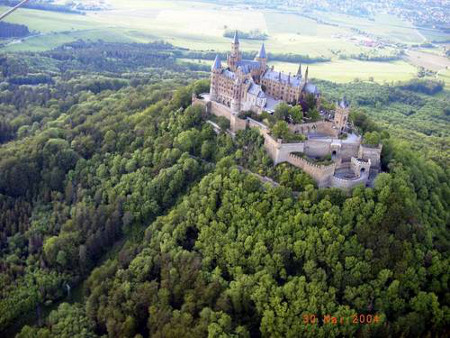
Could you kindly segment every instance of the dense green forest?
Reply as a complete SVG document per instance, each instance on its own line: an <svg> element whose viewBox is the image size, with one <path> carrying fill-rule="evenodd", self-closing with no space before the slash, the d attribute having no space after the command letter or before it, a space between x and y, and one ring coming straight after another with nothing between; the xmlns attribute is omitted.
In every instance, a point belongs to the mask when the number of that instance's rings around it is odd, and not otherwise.
<svg viewBox="0 0 450 338"><path fill-rule="evenodd" d="M30 34L28 27L24 25L19 24L15 24L4 22L0 22L0 38L22 37L24 37Z"/></svg>
<svg viewBox="0 0 450 338"><path fill-rule="evenodd" d="M448 93L442 90L431 95L425 91L434 84L379 85L370 83L337 84L318 82L330 102L345 93L353 106L352 119L356 127L368 133L383 132L383 173L377 179L373 188L357 188L349 195L337 189L317 189L309 176L285 163L274 167L263 149L263 140L254 129L240 132L234 138L222 131L216 135L201 107L191 107L191 94L208 91L207 74L179 65L173 47L164 43L123 45L79 41L48 52L0 55L0 332L2 336L37 337L92 337L106 335L118 337L291 336L409 336L444 335L450 324L449 256L450 180L448 145ZM10 329L23 315L41 312L44 307L60 303L56 310L20 328ZM69 304L68 289L84 284L82 298ZM350 318L350 322L334 325L321 320L327 315ZM353 323L355 314L364 314L361 318L372 323ZM261 177L270 176L277 184L263 183Z"/></svg>

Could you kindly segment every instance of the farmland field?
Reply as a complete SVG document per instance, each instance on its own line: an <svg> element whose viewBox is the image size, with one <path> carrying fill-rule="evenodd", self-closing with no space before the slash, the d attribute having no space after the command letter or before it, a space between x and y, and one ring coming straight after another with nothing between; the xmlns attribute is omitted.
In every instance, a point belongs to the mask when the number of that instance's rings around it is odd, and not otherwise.
<svg viewBox="0 0 450 338"><path fill-rule="evenodd" d="M422 43L425 39L421 31L410 24L390 15L380 14L373 20L333 13L315 11L307 17L299 13L268 9L254 9L244 5L232 6L200 2L176 1L133 1L131 7L129 1L121 0L111 0L112 10L89 12L84 15L62 13L25 9L20 9L6 20L13 23L25 23L37 35L21 40L7 41L2 51L42 51L77 39L143 43L159 40L164 40L174 45L195 50L206 50L227 51L229 47L229 39L222 37L226 29L238 29L242 31L258 30L267 33L266 48L269 53L289 53L331 58L331 62L310 65L311 76L341 82L351 81L356 78L367 80L372 77L377 82L404 80L413 78L424 61L410 56L406 61L384 62L373 62L339 59L339 55L386 55L397 52L395 48L388 47L378 48L363 46L360 40L366 38L350 29L356 28L364 32L395 41L410 44ZM262 41L242 39L240 48L245 51L257 51ZM287 72L296 70L297 64L274 62L277 67ZM445 74L443 66L439 75ZM432 57L437 55L425 54Z"/></svg>

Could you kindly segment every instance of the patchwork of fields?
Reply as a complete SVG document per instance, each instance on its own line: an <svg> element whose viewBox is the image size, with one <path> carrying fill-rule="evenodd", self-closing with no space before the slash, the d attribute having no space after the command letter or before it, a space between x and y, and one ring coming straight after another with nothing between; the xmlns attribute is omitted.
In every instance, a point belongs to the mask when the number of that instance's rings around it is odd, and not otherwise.
<svg viewBox="0 0 450 338"><path fill-rule="evenodd" d="M363 80L372 79L377 82L406 80L415 76L420 65L413 60L389 62L374 62L338 59L339 54L352 55L385 53L389 51L362 46L348 37L355 34L351 27L366 31L381 37L412 44L425 41L424 35L408 23L403 22L392 16L380 14L374 21L330 13L313 12L317 20L299 14L272 10L257 10L244 6L231 7L201 2L175 1L150 1L138 0L133 2L131 8L129 0L112 0L113 9L108 11L90 12L84 15L62 13L25 9L20 9L8 18L9 22L26 24L31 30L40 34L21 40L9 41L0 51L40 51L53 48L61 44L79 39L127 42L148 42L158 40L163 40L178 46L196 50L210 50L225 51L229 49L229 39L222 37L225 29L238 29L242 31L259 30L267 33L270 37L265 41L268 52L277 53L289 53L332 58L332 62L310 64L310 76L340 82L352 81L356 78ZM243 40L241 44L244 51L258 51L261 41ZM276 67L288 72L296 71L298 65L282 62L273 62ZM443 68L438 76L445 76L446 72Z"/></svg>

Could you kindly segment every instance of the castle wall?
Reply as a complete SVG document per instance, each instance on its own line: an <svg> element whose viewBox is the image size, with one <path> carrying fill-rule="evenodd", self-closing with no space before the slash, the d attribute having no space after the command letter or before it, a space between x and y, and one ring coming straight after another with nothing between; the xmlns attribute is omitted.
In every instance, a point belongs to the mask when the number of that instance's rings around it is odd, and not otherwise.
<svg viewBox="0 0 450 338"><path fill-rule="evenodd" d="M289 154L293 152L304 152L304 142L296 143L283 143L279 142L265 132L264 131L263 135L265 139L264 147L272 159L275 165L279 163L288 161Z"/></svg>
<svg viewBox="0 0 450 338"><path fill-rule="evenodd" d="M247 121L243 119L241 119L234 114L231 115L230 124L230 129L234 132L236 132L240 130L245 130L247 126Z"/></svg>
<svg viewBox="0 0 450 338"><path fill-rule="evenodd" d="M256 128L261 130L259 131L262 131L269 132L269 128L265 125L262 123L255 120L251 118L247 118L249 128Z"/></svg>
<svg viewBox="0 0 450 338"><path fill-rule="evenodd" d="M377 146L379 147L374 148L361 145L358 150L358 158L360 158L366 160L370 160L373 167L378 168L380 168L380 160L382 148L382 145Z"/></svg>
<svg viewBox="0 0 450 338"><path fill-rule="evenodd" d="M359 142L357 143L348 143L342 142L341 145L342 145L340 151L340 157L341 157L343 161L350 161L352 157L357 157L359 148Z"/></svg>
<svg viewBox="0 0 450 338"><path fill-rule="evenodd" d="M232 112L231 111L229 108L223 105L213 101L211 101L211 108L210 113L214 115L219 117L221 116L226 118L231 121Z"/></svg>
<svg viewBox="0 0 450 338"><path fill-rule="evenodd" d="M353 179L349 180L350 179L344 179L334 176L333 175L330 179L330 186L333 187L348 191L359 185L365 185L367 181L368 177L367 176L363 176L357 179Z"/></svg>
<svg viewBox="0 0 450 338"><path fill-rule="evenodd" d="M332 164L327 166L313 164L302 158L291 153L288 157L288 162L297 167L300 168L313 178L317 183L319 187L325 187L329 185L334 174L336 168L336 164Z"/></svg>
<svg viewBox="0 0 450 338"><path fill-rule="evenodd" d="M322 157L328 155L331 151L330 152L331 138L329 141L325 141L313 140L310 139L305 142L305 146L304 151L307 156L314 157Z"/></svg>
<svg viewBox="0 0 450 338"><path fill-rule="evenodd" d="M352 157L351 159L351 163L350 167L357 178L365 176L368 177L370 171L371 163L370 159L367 161L360 161L362 160L355 158L357 157Z"/></svg>

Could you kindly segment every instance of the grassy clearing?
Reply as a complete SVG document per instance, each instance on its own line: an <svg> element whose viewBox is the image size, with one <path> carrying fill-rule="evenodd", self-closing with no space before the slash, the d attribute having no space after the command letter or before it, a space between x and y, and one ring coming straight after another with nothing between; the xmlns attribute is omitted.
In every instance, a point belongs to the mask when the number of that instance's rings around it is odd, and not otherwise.
<svg viewBox="0 0 450 338"><path fill-rule="evenodd" d="M309 77L324 79L340 83L350 82L356 79L367 81L372 77L374 81L379 83L395 81L402 81L411 79L416 75L417 69L404 61L388 62L373 62L350 60L336 60L336 61L324 63L317 63L309 65ZM293 63L279 62L269 62L270 65L274 65L276 69L286 72L296 73L298 65Z"/></svg>
<svg viewBox="0 0 450 338"><path fill-rule="evenodd" d="M44 33L55 32L81 30L90 29L99 27L99 23L92 20L87 16L69 13L65 13L26 9L19 9L11 15L7 17L5 21L18 24L24 24L28 26L30 30L32 30ZM6 11L9 7L0 7L0 11L2 12Z"/></svg>
<svg viewBox="0 0 450 338"><path fill-rule="evenodd" d="M450 59L446 58L446 57L426 52L419 51L415 50L409 50L407 53L407 57L408 61L415 65L423 67L430 70L437 71L443 70L450 67Z"/></svg>
<svg viewBox="0 0 450 338"><path fill-rule="evenodd" d="M394 15L384 14L380 14L371 20L343 14L315 11L314 14L325 21L339 25L341 27L346 27L348 28L353 27L372 34L391 40L398 42L413 44L425 42L425 38L420 31L415 28L411 23L402 20Z"/></svg>
<svg viewBox="0 0 450 338"><path fill-rule="evenodd" d="M48 50L69 42L75 41L79 39L96 41L100 39L105 41L116 42L147 42L150 38L150 36L144 36L136 32L117 29L94 29L89 30L66 32L47 33L43 35L26 39L19 43L13 43L1 49L2 51L9 52L14 52L31 51L36 52Z"/></svg>
<svg viewBox="0 0 450 338"><path fill-rule="evenodd" d="M336 37L336 33L347 37L354 34L349 28L354 27L379 35L410 43L418 43L423 41L423 37L417 29L395 17L387 15L379 15L374 21L350 16L319 12L314 12L317 16L327 22L337 23L339 27L322 24L298 14L271 10L258 10L250 9L243 5L234 7L201 2L179 1L156 1L134 0L131 7L129 0L111 0L114 9L108 11L90 12L86 15L69 14L25 9L21 9L8 18L10 22L27 24L32 30L41 31L44 35L30 38L18 43L6 46L2 51L43 51L77 39L147 43L156 40L164 40L177 46L198 50L207 50L228 51L230 47L230 40L223 37L224 29L239 29L245 31L256 29L269 33L269 39L265 41L267 52L305 54L315 56L335 57L335 51L346 54L357 54L368 51L368 48L355 45L352 41ZM367 80L372 76L376 82L406 80L417 74L415 67L402 61L389 63L369 62L335 59L329 63L311 65L311 76L339 82L347 82L356 79ZM241 48L246 51L258 51L262 41L241 40ZM294 64L275 62L276 67L287 72L295 72L298 66ZM441 76L445 79L449 72L442 72Z"/></svg>

